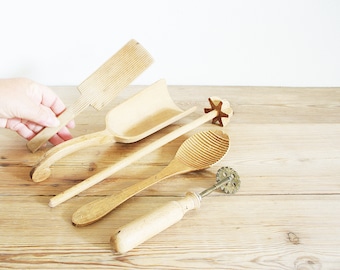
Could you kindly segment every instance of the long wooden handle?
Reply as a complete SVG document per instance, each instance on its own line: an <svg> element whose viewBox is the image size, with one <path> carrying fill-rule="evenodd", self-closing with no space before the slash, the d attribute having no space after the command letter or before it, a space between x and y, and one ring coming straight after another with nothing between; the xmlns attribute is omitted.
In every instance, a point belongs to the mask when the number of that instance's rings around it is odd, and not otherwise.
<svg viewBox="0 0 340 270"><path fill-rule="evenodd" d="M218 115L218 111L214 110L191 122L164 136L160 139L155 141L147 146L134 153L130 156L94 175L81 182L70 188L50 199L49 206L54 207L62 203L83 191L87 189L100 182L114 173L136 161L155 150L159 148L182 135L195 128L212 119Z"/></svg>
<svg viewBox="0 0 340 270"><path fill-rule="evenodd" d="M68 141L66 141L52 148L46 152L38 164L32 169L30 173L31 179L35 182L40 182L46 179L50 176L51 172L50 166L57 161L66 156L79 150L83 149L87 147L98 145L103 145L109 143L115 143L115 138L111 133L106 130L98 132L89 134L77 137Z"/></svg>
<svg viewBox="0 0 340 270"><path fill-rule="evenodd" d="M60 114L58 118L60 122L59 126L55 127L47 127L40 131L34 138L29 141L28 141L26 145L29 150L34 153L35 152L43 145L55 134L72 120L81 112L89 106L91 98L83 95L81 95L77 101L70 106L61 114Z"/></svg>
<svg viewBox="0 0 340 270"><path fill-rule="evenodd" d="M124 189L117 194L98 199L86 204L81 207L73 214L72 219L72 223L76 226L86 226L91 224L97 221L109 213L118 206L124 202L138 193L151 186L163 180L175 175L189 171L192 171L192 169L180 162L175 158L169 163L170 164L158 173L146 179Z"/></svg>
<svg viewBox="0 0 340 270"><path fill-rule="evenodd" d="M200 198L194 193L188 193L182 200L172 201L153 211L115 230L110 239L110 242L113 250L119 253L125 253L129 251L142 243L166 229L181 220L185 214L190 210L195 209L200 207Z"/></svg>

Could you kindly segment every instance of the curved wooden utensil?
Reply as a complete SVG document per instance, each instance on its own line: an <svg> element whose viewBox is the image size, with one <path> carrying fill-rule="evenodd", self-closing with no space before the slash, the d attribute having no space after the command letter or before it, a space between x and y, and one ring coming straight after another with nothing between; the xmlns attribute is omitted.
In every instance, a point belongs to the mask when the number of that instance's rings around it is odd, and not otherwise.
<svg viewBox="0 0 340 270"><path fill-rule="evenodd" d="M217 131L204 131L194 135L188 139L181 145L172 161L163 170L147 179L137 183L121 191L118 195L114 194L110 196L98 199L85 205L80 208L73 214L72 219L73 224L77 226L85 226L93 223L105 216L115 208L139 192L163 180L175 175L205 169L216 163L226 154L229 147L229 138L227 134L219 130Z"/></svg>
<svg viewBox="0 0 340 270"><path fill-rule="evenodd" d="M130 40L127 44L101 66L91 75L77 87L81 94L78 100L64 111L58 118L61 124L57 127L43 128L34 138L27 143L27 148L32 152L36 151L64 126L90 105L94 107L95 109L100 110L115 98L117 94L127 86L154 62L150 54L143 48L141 44L134 40Z"/></svg>
<svg viewBox="0 0 340 270"><path fill-rule="evenodd" d="M62 203L83 191L102 181L114 173L136 161L169 142L210 120L213 120L213 123L218 123L222 126L227 124L233 114L233 111L228 101L224 100L223 101L217 97L213 97L209 98L211 108L205 110L206 114L191 122L167 134L161 138L155 141L124 159L98 173L75 185L50 199L49 206L54 207Z"/></svg>
<svg viewBox="0 0 340 270"><path fill-rule="evenodd" d="M173 101L169 95L166 83L164 79L156 82L152 85L144 89L111 110L106 116L106 126L105 130L98 132L81 136L62 143L54 147L47 151L36 166L30 172L31 179L35 182L40 182L46 179L50 176L51 172L50 166L58 160L72 153L91 146L100 145L117 142L124 143L130 143L138 141L184 117L196 110L196 106L185 111L181 110Z"/></svg>

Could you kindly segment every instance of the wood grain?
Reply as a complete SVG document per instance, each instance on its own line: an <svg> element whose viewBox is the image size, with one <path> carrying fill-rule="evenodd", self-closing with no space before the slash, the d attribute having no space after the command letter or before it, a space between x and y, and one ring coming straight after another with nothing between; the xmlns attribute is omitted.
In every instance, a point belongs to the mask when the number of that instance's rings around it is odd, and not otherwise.
<svg viewBox="0 0 340 270"><path fill-rule="evenodd" d="M62 159L53 165L53 173L49 180L39 183L29 181L29 172L50 145L33 154L26 149L25 141L9 130L0 129L0 269L216 269L300 269L340 269L340 255L338 251L340 244L340 131L340 88L231 87L189 86L169 86L169 92L176 104L183 109L198 107L195 113L135 144L119 144L87 148ZM173 141L62 205L51 209L47 205L50 198L75 184L118 161L181 126L185 125L202 114L209 96L218 96L229 101L234 111L234 115L229 125L223 129L230 136L230 148L226 157L210 169L172 177L145 190L121 205L100 221L87 227L77 228L71 225L71 216L76 209L96 198L115 193L158 172L168 164L185 139L201 130L220 129L220 127L207 123ZM190 212L178 223L124 255L114 254L108 240L115 229L165 203L184 196L187 191L199 192L212 185L219 166L230 166L237 171L241 179L241 189L233 197L217 191L202 200L201 208ZM98 112L91 108L86 109L76 120L77 126L73 131L74 137L105 129L105 115L113 107L109 106ZM67 104L71 104L79 95L75 87L54 87L56 91ZM131 86L117 97L112 106L117 105L144 87Z"/></svg>

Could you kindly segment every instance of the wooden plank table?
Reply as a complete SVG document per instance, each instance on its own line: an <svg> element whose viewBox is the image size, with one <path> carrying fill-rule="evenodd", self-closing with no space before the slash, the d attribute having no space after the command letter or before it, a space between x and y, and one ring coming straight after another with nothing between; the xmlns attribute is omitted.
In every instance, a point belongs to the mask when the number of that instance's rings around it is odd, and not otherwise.
<svg viewBox="0 0 340 270"><path fill-rule="evenodd" d="M87 148L62 159L53 165L51 178L39 183L30 182L29 172L49 146L33 154L26 149L26 142L13 132L4 129L0 130L0 229L0 268L7 269L216 269L340 269L340 88L231 87L189 86L169 86L169 93L180 108L187 109L195 105L199 108L194 113L157 133L137 143L131 144L117 144ZM185 139L199 131L210 129L223 129L229 134L231 145L228 153L222 161L208 169L170 178L140 193L123 204L97 223L81 228L74 227L71 223L71 216L80 206L99 197L115 193L158 172L167 165ZM116 254L111 250L109 239L114 229L169 201L184 196L188 190L200 192L214 183L216 170L222 166L230 166L238 172L241 178L241 189L232 197L216 191L204 199L200 209L191 211L178 223L126 254ZM201 116L210 96L218 96L229 101L235 113L228 126L223 128L207 123L184 135L116 173L107 179L57 207L51 209L47 204L51 197L78 183L173 130ZM77 127L72 131L75 136L102 130L105 126L105 114L116 105L144 87L131 86L125 90L108 106L99 112L89 108L76 118ZM79 96L75 87L53 87L68 106Z"/></svg>

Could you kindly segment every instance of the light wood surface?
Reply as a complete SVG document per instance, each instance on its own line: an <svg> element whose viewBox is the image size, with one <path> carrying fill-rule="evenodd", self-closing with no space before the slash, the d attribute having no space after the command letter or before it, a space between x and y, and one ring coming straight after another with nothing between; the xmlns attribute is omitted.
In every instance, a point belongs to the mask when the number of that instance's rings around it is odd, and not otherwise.
<svg viewBox="0 0 340 270"><path fill-rule="evenodd" d="M229 87L191 86L169 86L169 92L176 104L184 110L197 105L197 110L189 116L137 143L104 145L83 149L60 160L53 165L51 178L39 183L31 182L29 174L31 169L51 146L32 153L27 150L25 141L9 130L0 129L0 228L0 268L5 269L235 269L340 269L340 88ZM180 145L191 135L211 128L224 130L230 136L230 149L222 161L206 170L175 176L146 189L121 205L101 220L86 227L74 227L71 223L71 216L79 207L97 198L115 193L155 174L164 168L173 158ZM115 229L168 202L184 197L187 191L199 192L213 184L216 172L220 166L229 166L237 171L241 180L241 189L232 197L216 191L203 200L199 209L188 212L182 220L124 255L116 254L111 250L110 237ZM183 135L137 161L56 208L50 208L47 203L55 195L121 160L165 135L201 116L205 107L209 107L207 100L211 96L218 96L229 101L235 114L225 128L207 123ZM105 115L111 108L144 87L132 86L119 94L111 104L99 112L89 107L76 118L77 127L72 133L77 136L105 129ZM80 96L75 87L53 87L69 106Z"/></svg>

